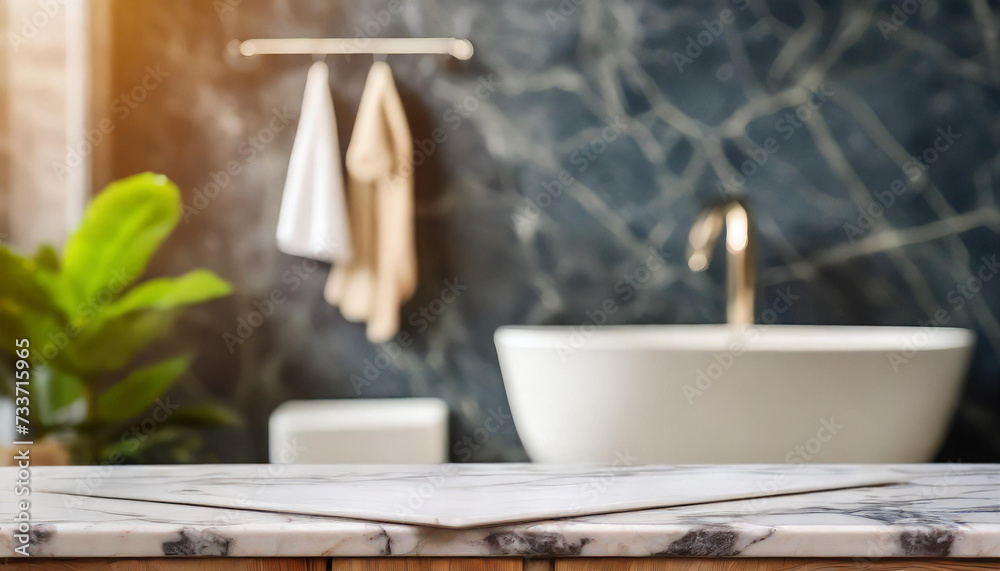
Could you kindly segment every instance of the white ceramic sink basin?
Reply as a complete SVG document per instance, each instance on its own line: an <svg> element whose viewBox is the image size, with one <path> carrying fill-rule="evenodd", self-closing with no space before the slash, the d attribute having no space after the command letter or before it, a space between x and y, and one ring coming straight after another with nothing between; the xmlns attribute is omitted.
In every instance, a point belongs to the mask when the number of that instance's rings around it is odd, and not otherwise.
<svg viewBox="0 0 1000 571"><path fill-rule="evenodd" d="M956 328L800 326L755 326L743 329L722 325L680 325L672 326L542 327L500 327L495 336L504 382L517 430L530 457L536 462L633 464L836 462L871 463L925 462L931 459L941 443L959 396L974 342L973 332Z"/></svg>

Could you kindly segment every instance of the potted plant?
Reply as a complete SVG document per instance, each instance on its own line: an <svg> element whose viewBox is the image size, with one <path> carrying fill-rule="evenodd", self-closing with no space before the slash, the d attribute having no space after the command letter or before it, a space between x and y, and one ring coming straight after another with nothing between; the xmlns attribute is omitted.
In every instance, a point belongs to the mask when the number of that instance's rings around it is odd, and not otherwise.
<svg viewBox="0 0 1000 571"><path fill-rule="evenodd" d="M8 398L15 397L14 376L29 379L30 436L37 443L65 443L75 463L191 461L199 442L196 429L203 426L234 423L238 419L227 409L210 404L178 408L162 399L189 368L191 355L176 356L152 363L136 362L142 351L169 333L180 311L185 307L229 295L232 287L209 270L196 270L178 277L163 277L137 283L151 257L177 224L181 213L180 192L163 174L143 173L112 183L91 202L78 229L68 239L60 257L52 246L44 245L32 256L21 256L0 245L0 371Z"/></svg>

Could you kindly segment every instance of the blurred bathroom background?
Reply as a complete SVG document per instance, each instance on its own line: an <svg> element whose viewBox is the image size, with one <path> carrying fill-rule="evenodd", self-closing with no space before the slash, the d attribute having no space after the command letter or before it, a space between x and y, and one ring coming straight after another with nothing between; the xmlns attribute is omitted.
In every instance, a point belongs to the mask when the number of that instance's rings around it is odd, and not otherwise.
<svg viewBox="0 0 1000 571"><path fill-rule="evenodd" d="M274 408L291 399L422 396L443 398L449 405L450 454L453 461L526 461L510 413L492 339L495 328L507 324L717 323L725 321L725 270L721 263L700 274L688 270L683 253L692 220L707 202L742 193L755 213L759 234L758 322L790 324L944 325L974 329L979 337L965 392L939 460L1000 462L1000 281L996 262L1000 247L1000 6L992 0L844 2L721 0L717 2L460 0L99 0L83 5L71 1L15 0L0 7L4 37L0 97L0 232L13 249L30 252L41 242L61 243L90 195L114 180L146 170L167 174L182 190L183 218L146 273L152 277L206 267L232 283L234 295L193 308L159 350L198 354L177 398L188 403L209 397L241 413L245 426L215 429L205 436L208 458L231 462L267 461L267 418ZM234 39L283 37L432 37L468 37L477 50L469 62L433 55L388 56L413 133L419 270L418 294L404 306L401 332L394 341L376 346L322 299L328 266L281 254L275 248L275 227L307 70L313 60L308 54L246 58L233 51ZM346 147L372 55L327 56L342 148ZM88 129L93 139L82 155L71 150ZM36 35L22 33L33 17ZM666 262L648 267L651 253Z"/></svg>

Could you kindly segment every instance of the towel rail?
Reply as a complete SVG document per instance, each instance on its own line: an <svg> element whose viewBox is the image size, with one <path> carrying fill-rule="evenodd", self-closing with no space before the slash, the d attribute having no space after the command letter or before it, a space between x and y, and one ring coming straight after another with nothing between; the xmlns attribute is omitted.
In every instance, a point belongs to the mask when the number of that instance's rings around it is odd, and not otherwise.
<svg viewBox="0 0 1000 571"><path fill-rule="evenodd" d="M272 54L446 54L461 60L467 60L472 57L474 49L472 44L468 39L454 38L280 38L276 39L249 39L238 43L239 53L245 56Z"/></svg>

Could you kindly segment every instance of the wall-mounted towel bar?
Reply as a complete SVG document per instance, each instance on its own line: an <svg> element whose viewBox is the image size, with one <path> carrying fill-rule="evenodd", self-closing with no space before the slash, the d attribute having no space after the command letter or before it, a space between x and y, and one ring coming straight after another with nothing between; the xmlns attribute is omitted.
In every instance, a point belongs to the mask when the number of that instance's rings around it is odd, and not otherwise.
<svg viewBox="0 0 1000 571"><path fill-rule="evenodd" d="M239 52L245 56L268 54L447 54L461 60L470 60L474 50L472 43L468 39L450 38L282 38L280 39L250 39L239 43Z"/></svg>

